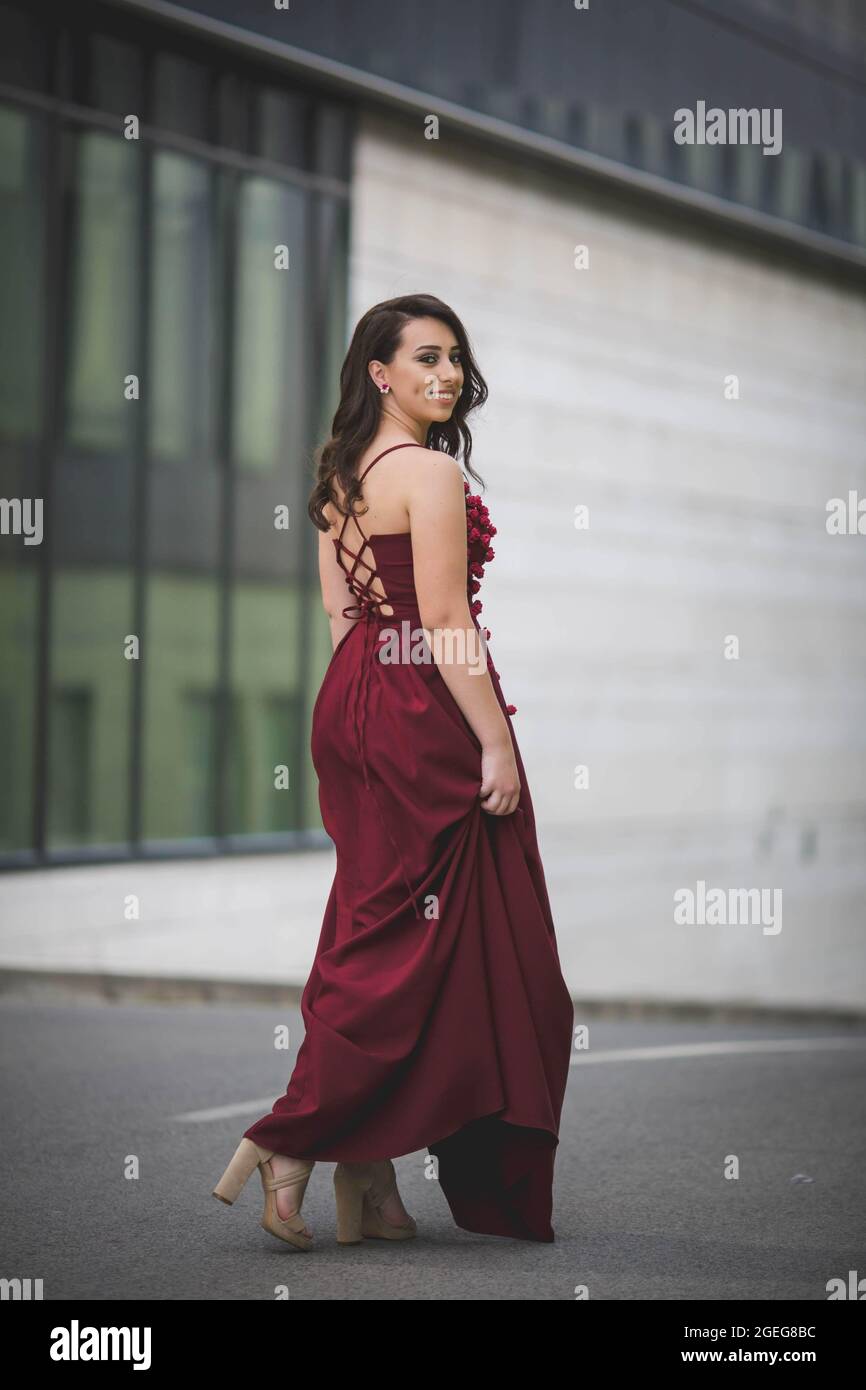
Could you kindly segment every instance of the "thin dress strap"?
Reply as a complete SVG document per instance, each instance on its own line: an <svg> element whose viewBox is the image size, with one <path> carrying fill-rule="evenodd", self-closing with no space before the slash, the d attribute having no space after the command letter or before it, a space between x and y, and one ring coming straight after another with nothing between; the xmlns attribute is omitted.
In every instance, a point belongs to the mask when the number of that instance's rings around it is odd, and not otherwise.
<svg viewBox="0 0 866 1390"><path fill-rule="evenodd" d="M427 447L418 445L413 441L410 441L391 446L371 461L364 470L360 477L359 481L361 481L375 464L388 453L396 449L404 447Z"/></svg>

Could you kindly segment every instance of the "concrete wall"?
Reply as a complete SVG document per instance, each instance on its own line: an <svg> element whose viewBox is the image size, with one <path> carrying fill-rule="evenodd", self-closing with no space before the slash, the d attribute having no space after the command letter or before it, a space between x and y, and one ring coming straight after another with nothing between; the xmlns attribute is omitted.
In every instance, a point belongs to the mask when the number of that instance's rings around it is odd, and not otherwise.
<svg viewBox="0 0 866 1390"><path fill-rule="evenodd" d="M866 303L862 294L773 256L591 192L571 173L534 171L442 132L434 143L419 125L369 117L358 139L351 276L353 321L374 301L420 289L450 301L467 326L491 395L474 429L475 461L499 535L481 595L506 698L518 705L515 726L534 800L565 972L576 995L862 1007L866 994L863 906L866 868L866 535L828 536L825 503L855 487L866 498ZM735 924L679 925L674 920L674 893L701 880L710 888L780 890L782 930L773 931L773 912ZM589 507L589 530L574 529L575 506ZM588 246L589 269L574 268L577 245ZM728 374L739 378L739 399L725 399ZM739 638L739 659L725 659L727 636ZM588 767L589 788L574 788L577 765Z"/></svg>

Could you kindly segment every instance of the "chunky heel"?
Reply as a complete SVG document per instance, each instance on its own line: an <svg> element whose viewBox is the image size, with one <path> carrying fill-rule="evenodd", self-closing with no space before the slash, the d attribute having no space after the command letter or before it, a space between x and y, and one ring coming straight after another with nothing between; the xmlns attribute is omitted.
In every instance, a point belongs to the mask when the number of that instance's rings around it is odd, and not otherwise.
<svg viewBox="0 0 866 1390"><path fill-rule="evenodd" d="M307 1251L313 1248L313 1236L307 1232L300 1212L309 1177L315 1164L314 1160L297 1160L293 1171L276 1178L269 1163L275 1152L261 1147L244 1136L223 1175L213 1190L213 1196L230 1205L234 1203L253 1171L258 1167L264 1194L264 1206L260 1223L263 1229L298 1249ZM286 1186L296 1189L295 1209L287 1219L279 1217L275 1193Z"/></svg>
<svg viewBox="0 0 866 1390"><path fill-rule="evenodd" d="M333 1175L335 1195L338 1244L359 1244L363 1238L363 1219L365 1195L374 1183L372 1165L353 1165L351 1169L338 1162Z"/></svg>
<svg viewBox="0 0 866 1390"><path fill-rule="evenodd" d="M243 1138L224 1173L211 1194L227 1204L233 1204L240 1194L248 1179L260 1163L270 1158L272 1152L261 1148L248 1138Z"/></svg>
<svg viewBox="0 0 866 1390"><path fill-rule="evenodd" d="M386 1160L382 1163L374 1165L374 1177L370 1187L364 1194L363 1203L362 1236L388 1240L404 1240L417 1236L417 1224L410 1215L404 1224L396 1225L385 1219L380 1210L390 1195L398 1195L396 1174L392 1160Z"/></svg>

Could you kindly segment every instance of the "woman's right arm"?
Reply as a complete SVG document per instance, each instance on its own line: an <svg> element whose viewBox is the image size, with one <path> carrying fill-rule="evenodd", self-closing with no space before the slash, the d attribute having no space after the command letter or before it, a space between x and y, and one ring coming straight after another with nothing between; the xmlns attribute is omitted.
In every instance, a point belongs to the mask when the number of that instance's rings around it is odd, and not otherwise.
<svg viewBox="0 0 866 1390"><path fill-rule="evenodd" d="M465 491L460 469L451 455L420 448L411 466L404 471L405 501L410 520L415 588L421 617L439 672L482 746L481 807L492 814L505 815L514 812L519 802L520 783L508 724L498 701L487 668L486 652L471 616L467 592L467 545Z"/></svg>

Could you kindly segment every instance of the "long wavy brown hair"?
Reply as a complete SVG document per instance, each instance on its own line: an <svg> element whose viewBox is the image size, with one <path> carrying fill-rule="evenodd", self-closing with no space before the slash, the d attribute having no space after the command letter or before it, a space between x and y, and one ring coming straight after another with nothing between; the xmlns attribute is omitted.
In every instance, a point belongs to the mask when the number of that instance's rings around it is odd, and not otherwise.
<svg viewBox="0 0 866 1390"><path fill-rule="evenodd" d="M430 317L440 320L452 330L459 347L464 374L464 386L447 421L430 424L425 445L457 458L462 441L464 470L483 487L485 482L470 466L472 439L465 417L488 399L488 388L474 361L465 328L453 310L436 296L415 293L385 301L370 308L358 322L340 373L340 402L333 419L329 439L314 454L315 484L308 502L308 514L316 527L323 532L330 527L322 509L330 502L345 516L354 511L354 504L361 496L361 486L353 470L357 460L379 429L382 397L368 371L369 361L391 362L400 344L406 324L415 318ZM330 485L335 477L339 483L345 506L341 506Z"/></svg>

